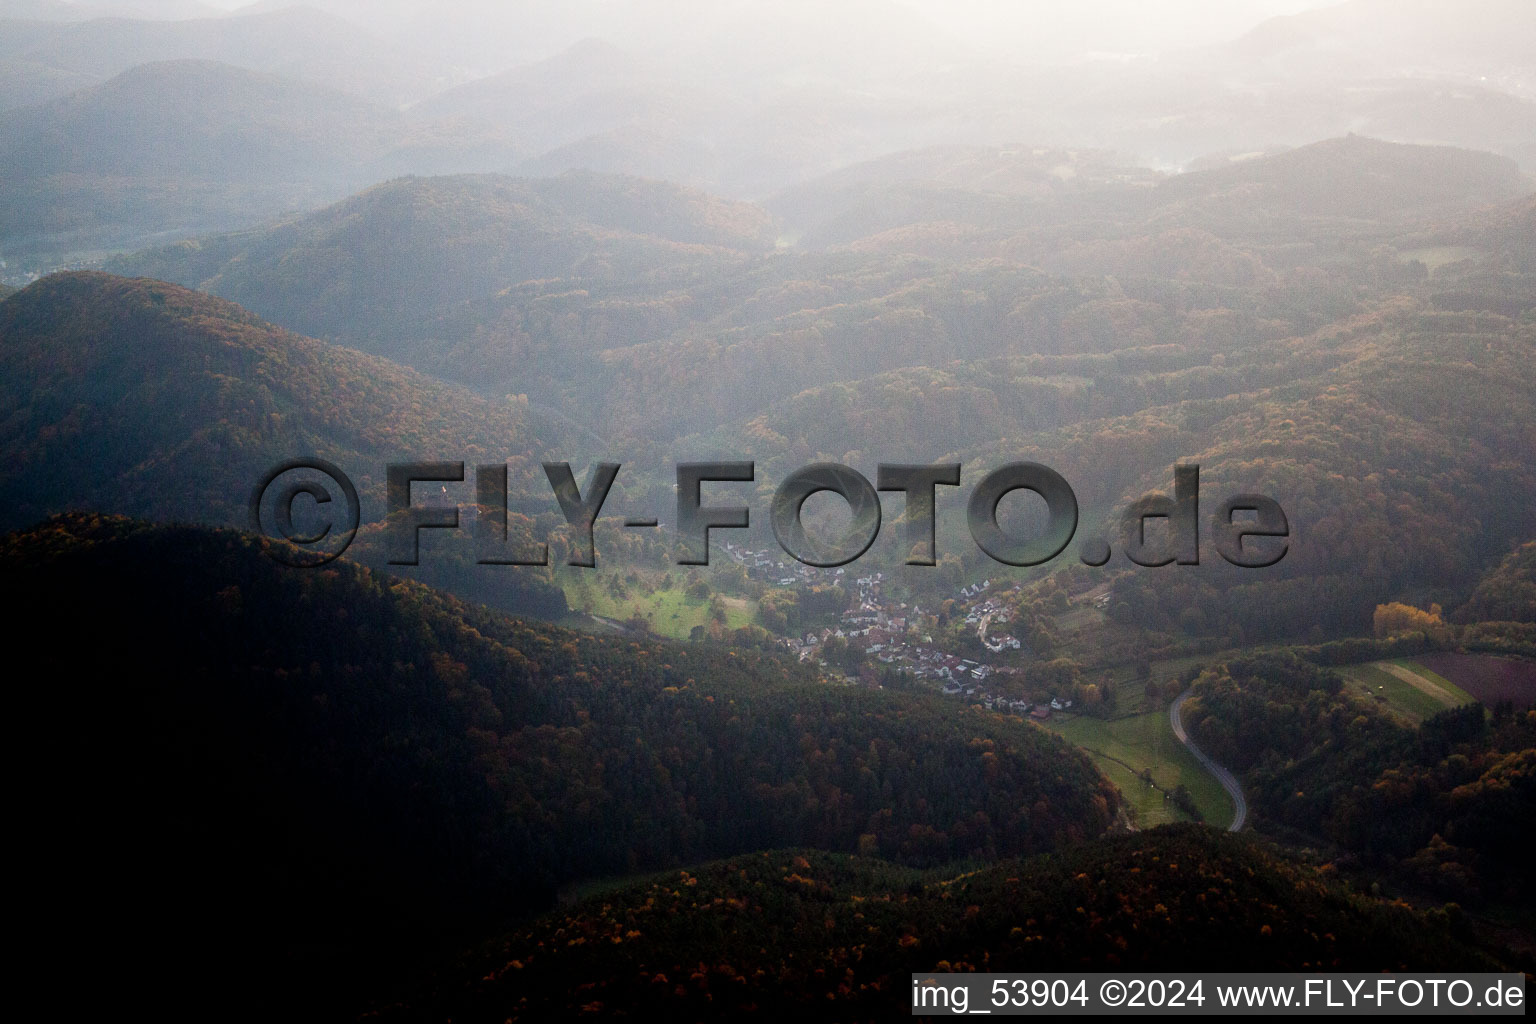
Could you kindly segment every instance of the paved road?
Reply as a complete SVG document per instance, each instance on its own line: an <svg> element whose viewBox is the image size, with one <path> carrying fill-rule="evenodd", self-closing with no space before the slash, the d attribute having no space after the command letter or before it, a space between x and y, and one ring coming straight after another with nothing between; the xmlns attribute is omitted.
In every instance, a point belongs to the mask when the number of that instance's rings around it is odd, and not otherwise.
<svg viewBox="0 0 1536 1024"><path fill-rule="evenodd" d="M1182 706L1193 691L1187 690L1174 701L1170 708L1171 725L1176 736L1196 758L1221 784L1233 801L1235 809L1234 818L1228 830L1236 833L1243 828L1247 814L1247 805L1239 783L1232 773L1209 758L1187 735L1181 718Z"/></svg>

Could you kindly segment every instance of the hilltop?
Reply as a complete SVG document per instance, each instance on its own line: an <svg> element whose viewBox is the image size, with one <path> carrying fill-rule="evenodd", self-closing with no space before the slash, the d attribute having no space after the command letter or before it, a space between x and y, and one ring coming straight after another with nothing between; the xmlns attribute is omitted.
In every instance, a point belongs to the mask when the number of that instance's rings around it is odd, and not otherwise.
<svg viewBox="0 0 1536 1024"><path fill-rule="evenodd" d="M119 260L113 267L199 287L239 302L298 331L345 341L450 378L513 390L516 376L535 368L527 356L539 327L514 309L501 313L509 292L549 290L573 299L623 288L610 302L634 293L685 288L715 268L730 268L772 245L773 221L762 209L675 185L636 178L576 172L551 179L520 179L497 175L410 177L387 182L316 213L255 231L185 243Z"/></svg>
<svg viewBox="0 0 1536 1024"><path fill-rule="evenodd" d="M439 452L467 460L493 458L527 462L540 445L526 411L511 403L494 403L383 360L277 329L233 303L163 282L84 272L49 276L0 303L0 366L4 366L3 403L10 412L0 442L5 456L0 488L7 526L16 527L70 507L221 524L245 522L249 490L270 466L298 455L319 455L357 474L365 521L382 517L384 461Z"/></svg>
<svg viewBox="0 0 1536 1024"><path fill-rule="evenodd" d="M6 21L4 33L12 38L5 50L40 65L104 80L139 65L163 61L208 60L286 76L394 104L408 102L432 92L446 68L413 54L408 47L379 37L356 24L301 3L267 10L227 13L208 8L205 16L170 20L124 17L89 17L62 22Z"/></svg>
<svg viewBox="0 0 1536 1024"><path fill-rule="evenodd" d="M190 234L234 227L336 197L369 181L363 166L399 143L398 117L385 108L323 86L212 61L183 59L138 65L110 79L39 105L0 113L0 170L14 198L0 218L0 234L13 258L54 250L66 240L81 249L143 244L166 233Z"/></svg>

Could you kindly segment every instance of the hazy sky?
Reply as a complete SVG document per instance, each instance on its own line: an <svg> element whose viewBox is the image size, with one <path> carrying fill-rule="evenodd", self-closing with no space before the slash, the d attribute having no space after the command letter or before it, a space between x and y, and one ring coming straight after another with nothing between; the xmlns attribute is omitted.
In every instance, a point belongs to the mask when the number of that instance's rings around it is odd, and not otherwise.
<svg viewBox="0 0 1536 1024"><path fill-rule="evenodd" d="M1047 40L1049 50L1074 52L1100 49L1118 52L1143 52L1216 43L1236 37L1266 18L1334 4L1339 0L1082 0L1076 3L1059 0L900 0L958 36L978 45L1012 44L1027 49Z"/></svg>
<svg viewBox="0 0 1536 1024"><path fill-rule="evenodd" d="M1339 0L889 0L912 9L960 39L980 47L1013 49L1025 56L1060 56L1092 51L1144 53L1219 42L1235 37L1265 18L1329 5ZM306 0L307 4L383 29L411 22L451 20L455 11L513 26L522 18L548 32L551 26L569 25L570 34L601 34L603 23L630 24L637 10L654 11L660 21L673 12L684 18L701 5L698 0L337 0ZM89 6L137 13L157 9L183 15L197 0L89 0ZM708 0L712 14L771 0ZM248 5L246 0L201 0L205 6L233 11ZM868 0L818 0L828 9L851 2L870 7ZM265 0L260 6L267 9L288 6L279 0Z"/></svg>

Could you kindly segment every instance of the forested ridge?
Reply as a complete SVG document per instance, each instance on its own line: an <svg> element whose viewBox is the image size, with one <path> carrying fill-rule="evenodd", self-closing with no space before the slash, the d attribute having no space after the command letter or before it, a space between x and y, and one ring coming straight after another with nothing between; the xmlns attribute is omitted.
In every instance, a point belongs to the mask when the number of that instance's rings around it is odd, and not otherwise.
<svg viewBox="0 0 1536 1024"><path fill-rule="evenodd" d="M235 304L162 282L87 272L55 275L9 298L0 308L0 397L8 412L0 428L0 524L12 528L31 525L51 513L74 509L248 528L250 492L271 468L292 458L319 457L335 462L356 483L365 529L355 552L382 567L388 556L367 525L384 519L386 464L427 459L507 464L513 507L531 491L539 495L547 529L558 520L539 461L557 454L565 429L539 419L523 402L490 400L374 356L292 334L266 323ZM544 570L520 568L493 574L462 572L455 578L469 596L526 614L558 617L566 612L565 600ZM513 516L514 540L534 529L531 519ZM446 565L458 550L450 546L441 556Z"/></svg>
<svg viewBox="0 0 1536 1024"><path fill-rule="evenodd" d="M1354 894L1330 872L1285 859L1255 840L1187 825L1077 845L1059 854L987 865L965 873L919 873L874 859L796 850L763 852L664 874L598 894L477 947L427 973L377 1009L384 1020L541 1020L569 1014L626 1012L705 1019L767 1019L791 1012L817 1019L880 1019L909 1012L912 972L944 972L1181 971L1193 963L1218 971L1343 971L1493 969L1496 963L1470 946L1464 918Z"/></svg>
<svg viewBox="0 0 1536 1024"><path fill-rule="evenodd" d="M805 183L761 210L623 178L427 178L393 181L328 210L270 228L139 254L117 264L232 296L282 323L385 354L492 395L525 394L593 431L572 447L625 461L625 482L654 497L680 459L737 456L758 461L754 501L764 506L785 474L812 460L842 461L872 476L877 461L963 461L969 483L1002 462L1031 458L1056 468L1073 484L1092 530L1145 490L1168 490L1174 462L1199 462L1209 510L1227 493L1265 492L1286 508L1294 538L1282 563L1257 575L1214 564L1183 575L1132 573L1114 585L1114 620L1170 643L1324 638L1361 632L1374 605L1428 587L1447 602L1529 531L1536 481L1521 454L1536 446L1531 241L1509 225L1532 223L1528 186L1510 163L1479 153L1348 137L1173 178L1138 179L1100 153L911 153ZM953 515L940 519L940 546L976 574L996 572ZM894 565L899 546L881 542L867 558ZM1050 174L1064 165L1081 172L1066 186ZM764 252L774 229L795 244ZM383 276L358 278L365 253ZM753 541L773 544L761 515ZM840 210L837 230L817 219Z"/></svg>
<svg viewBox="0 0 1536 1024"><path fill-rule="evenodd" d="M1345 688L1338 674L1287 654L1238 658L1207 669L1196 678L1183 715L1205 751L1240 774L1246 795L1264 827L1328 844L1339 858L1362 861L1392 884L1529 924L1536 909L1527 874L1524 824L1536 799L1536 712L1502 706L1491 715L1480 702L1440 712L1412 729Z"/></svg>
<svg viewBox="0 0 1536 1024"><path fill-rule="evenodd" d="M243 392L244 370L208 375L199 345L157 346L151 335L197 323L249 321L249 313L161 285L72 277L35 284L1 325L15 381L55 391L47 402L16 393L13 525L66 507L243 523L242 492L271 462L298 452L367 456L362 473L365 518L377 518L379 465L389 456L508 459L517 531L565 545L537 460L623 460L611 508L667 515L674 461L725 454L757 461L752 503L762 509L785 474L808 461L834 459L866 472L888 459L963 461L968 485L1001 462L1033 458L1064 473L1085 511L1080 532L1114 534L1114 512L1145 490L1167 490L1173 463L1199 462L1208 511L1227 493L1262 492L1281 502L1292 530L1286 559L1260 572L1230 569L1209 551L1198 570L1104 571L1113 636L1098 632L1079 656L1139 657L1133 650L1211 650L1258 641L1323 640L1365 633L1374 606L1404 597L1459 605L1482 570L1529 537L1536 482L1522 453L1536 447L1530 294L1532 201L1506 163L1474 153L1349 137L1171 179L1129 179L1101 154L917 154L849 169L762 208L642 179L584 174L539 180L488 175L395 180L306 218L128 257L119 264L235 295L287 323L386 354L477 389L481 397L285 334L285 344L347 364L326 371L360 383L346 397L276 356L282 386ZM795 232L852 189L906 188L934 173L995 210L975 220L959 248L868 233L767 251L774 231ZM514 611L558 616L564 600L541 571L477 571L461 537L452 555L435 546L417 578ZM940 572L900 571L901 584L931 610L967 579L1003 572L972 543L940 494ZM99 317L116 316L113 351L151 354L175 370L176 388L144 388L145 360L99 361L89 322L71 319L87 293ZM622 573L669 564L664 536L624 533L602 522L599 547ZM959 212L918 202L879 209L909 225L950 224ZM114 403L121 421L146 427L115 433L58 394ZM716 578L770 626L786 601ZM891 527L865 559L888 569L906 551ZM381 566L380 528L366 527L354 554ZM1033 186L1061 160L1083 172L1071 185ZM177 296L164 322L143 318L147 296ZM1060 646L1037 615L1031 630L1045 654ZM758 513L750 543L773 550L766 517ZM1338 188L1321 199L1309 185L1321 176ZM1021 176L1014 186L983 188L1002 173ZM86 455L53 457L65 437Z"/></svg>
<svg viewBox="0 0 1536 1024"><path fill-rule="evenodd" d="M250 535L72 514L0 541L7 581L28 599L14 623L29 640L21 677L46 683L26 692L19 712L38 722L66 716L85 746L50 750L39 732L25 748L75 793L109 787L89 820L50 800L29 804L33 851L70 907L99 900L126 913L157 892L168 942L210 930L269 962L313 932L349 948L404 929L441 929L549 905L557 886L594 876L648 870L779 845L872 853L917 866L1036 853L1103 833L1119 799L1078 750L1022 721L956 707L933 697L866 691L819 682L813 670L757 650L598 637L520 621L342 562L309 572L279 566ZM96 858L88 835L134 835L133 845L87 882L67 877ZM71 640L76 623L90 623L89 645Z"/></svg>
<svg viewBox="0 0 1536 1024"><path fill-rule="evenodd" d="M1481 579L1468 601L1453 614L1456 621L1467 623L1486 622L1512 622L1536 624L1536 541L1531 541L1514 550Z"/></svg>
<svg viewBox="0 0 1536 1024"><path fill-rule="evenodd" d="M6 526L21 526L68 507L218 523L244 522L251 488L272 465L292 457L319 455L356 473L367 519L383 516L383 462L437 457L467 460L505 458L513 465L513 481L526 488L530 472L542 475L533 456L543 445L524 405L490 401L387 361L278 329L232 303L162 282L85 272L51 276L0 305L0 359L3 363L5 468L0 488Z"/></svg>

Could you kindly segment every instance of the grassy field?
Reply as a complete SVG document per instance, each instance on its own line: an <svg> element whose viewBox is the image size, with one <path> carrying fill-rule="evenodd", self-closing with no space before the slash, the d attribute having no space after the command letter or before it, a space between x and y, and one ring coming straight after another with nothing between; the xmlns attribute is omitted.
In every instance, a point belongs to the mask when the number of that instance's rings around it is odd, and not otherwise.
<svg viewBox="0 0 1536 1024"><path fill-rule="evenodd" d="M1107 619L1102 611L1090 605L1086 604L1073 607L1069 610L1055 616L1055 623L1059 631L1066 633L1070 633L1089 625L1101 624Z"/></svg>
<svg viewBox="0 0 1536 1024"><path fill-rule="evenodd" d="M1399 253L1398 260L1405 262L1417 260L1425 265L1426 269L1432 273L1449 264L1476 257L1482 254L1482 250L1465 246L1436 246L1409 250Z"/></svg>
<svg viewBox="0 0 1536 1024"><path fill-rule="evenodd" d="M1472 702L1473 698L1445 679L1412 661L1403 659L1393 662L1372 662L1338 669L1350 690L1374 700L1405 723L1416 725L1424 719L1449 708Z"/></svg>
<svg viewBox="0 0 1536 1024"><path fill-rule="evenodd" d="M686 597L681 585L646 593L643 586L629 585L625 597L615 598L609 589L607 577L599 577L577 583L566 582L565 589L568 603L573 609L620 621L626 621L637 612L646 618L653 632L664 637L686 640L695 626L705 625L709 620L709 600ZM754 618L752 604L744 598L723 597L727 616L726 627L733 629L750 624Z"/></svg>
<svg viewBox="0 0 1536 1024"><path fill-rule="evenodd" d="M1231 823L1234 809L1226 793L1174 736L1166 709L1109 721L1083 716L1056 717L1042 724L1088 752L1105 776L1120 789L1141 828L1186 819L1172 804L1164 801L1161 792L1147 786L1137 773L1148 768L1158 787L1169 792L1181 784L1186 786L1207 822L1222 828Z"/></svg>

